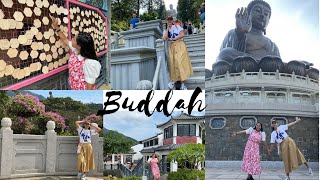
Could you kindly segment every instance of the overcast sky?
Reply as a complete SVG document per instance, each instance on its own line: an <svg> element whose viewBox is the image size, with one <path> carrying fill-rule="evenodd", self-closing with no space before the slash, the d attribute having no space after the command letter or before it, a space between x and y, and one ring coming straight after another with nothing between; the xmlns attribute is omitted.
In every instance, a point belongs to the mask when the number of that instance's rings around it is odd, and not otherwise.
<svg viewBox="0 0 320 180"><path fill-rule="evenodd" d="M103 91L98 91L100 90L94 91L82 91L64 90L51 90L53 97L70 97L74 100L80 101L84 103L90 103L103 104ZM49 95L50 90L31 90L31 92L41 95L47 98Z"/></svg>
<svg viewBox="0 0 320 180"><path fill-rule="evenodd" d="M266 0L270 4L272 11L271 17L267 31L267 37L277 44L283 61L287 62L291 60L305 60L314 63L316 68L320 68L319 55L319 0L314 0ZM212 0L206 2L206 11L207 9L206 18L206 68L211 69L212 64L214 63L219 51L222 41L229 30L235 28L235 19L234 15L238 7L246 7L251 0L232 0L210 1Z"/></svg>
<svg viewBox="0 0 320 180"><path fill-rule="evenodd" d="M111 130L115 130L129 137L131 137L139 141L153 136L161 132L157 127L156 129L156 125L161 124L168 121L171 117L166 117L163 113L155 112L151 117L147 117L144 113L141 113L136 111L132 112L124 111L117 111L116 113L104 116L104 125L103 123L104 128L110 129ZM177 112L173 112L172 116L177 116L181 114L181 111L175 111ZM205 113L204 112L198 113L200 112L192 112L193 115L204 115Z"/></svg>

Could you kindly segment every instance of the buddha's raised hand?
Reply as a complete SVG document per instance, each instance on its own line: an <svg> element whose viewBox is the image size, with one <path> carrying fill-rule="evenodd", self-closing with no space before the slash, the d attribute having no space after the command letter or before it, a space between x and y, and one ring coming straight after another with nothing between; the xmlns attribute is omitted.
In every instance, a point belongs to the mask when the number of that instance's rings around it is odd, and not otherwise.
<svg viewBox="0 0 320 180"><path fill-rule="evenodd" d="M246 33L250 31L252 27L252 23L248 12L247 8L241 7L243 8L238 8L236 14L235 13L236 23L236 29L241 32Z"/></svg>

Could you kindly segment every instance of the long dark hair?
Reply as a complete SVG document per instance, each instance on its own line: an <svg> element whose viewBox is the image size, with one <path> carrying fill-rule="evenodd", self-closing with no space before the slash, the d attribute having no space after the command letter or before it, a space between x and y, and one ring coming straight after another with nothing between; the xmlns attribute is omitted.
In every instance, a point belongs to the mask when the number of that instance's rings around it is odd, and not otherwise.
<svg viewBox="0 0 320 180"><path fill-rule="evenodd" d="M98 59L96 54L95 49L94 42L92 37L89 33L85 32L80 32L77 37L76 41L79 46L81 47L80 51L80 55L86 58L93 59L97 60Z"/></svg>
<svg viewBox="0 0 320 180"><path fill-rule="evenodd" d="M257 122L253 129L256 129L256 125L259 124L261 125L260 131L263 132L263 127L262 123L258 122Z"/></svg>

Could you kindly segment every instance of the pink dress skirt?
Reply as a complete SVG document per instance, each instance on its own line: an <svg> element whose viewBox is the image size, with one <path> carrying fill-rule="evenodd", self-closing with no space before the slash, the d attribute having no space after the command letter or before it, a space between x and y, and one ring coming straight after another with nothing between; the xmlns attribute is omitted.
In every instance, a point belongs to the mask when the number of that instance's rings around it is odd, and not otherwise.
<svg viewBox="0 0 320 180"><path fill-rule="evenodd" d="M158 165L159 160L156 158L151 158L147 161L150 163L153 177L159 179L160 177L160 171Z"/></svg>
<svg viewBox="0 0 320 180"><path fill-rule="evenodd" d="M241 170L251 175L257 175L261 174L260 156L259 151L259 144L261 140L262 134L261 136L261 132L257 132L255 129L250 135L246 144L245 149L243 156L243 161L241 166Z"/></svg>

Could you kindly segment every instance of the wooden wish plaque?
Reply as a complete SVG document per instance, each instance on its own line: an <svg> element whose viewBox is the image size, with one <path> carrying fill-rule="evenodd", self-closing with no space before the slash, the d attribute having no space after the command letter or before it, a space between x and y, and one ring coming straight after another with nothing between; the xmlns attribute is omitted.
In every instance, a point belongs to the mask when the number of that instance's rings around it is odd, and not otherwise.
<svg viewBox="0 0 320 180"><path fill-rule="evenodd" d="M9 89L17 84L26 84L24 87L32 83L60 72L66 69L66 65L70 56L68 46L62 42L52 26L52 21L50 17L57 18L60 29L66 36L70 40L81 32L85 32L90 33L93 38L96 50L99 56L107 53L108 47L107 36L107 22L106 17L102 14L98 8L73 0L0 0L0 88ZM33 81L30 79L38 79Z"/></svg>

